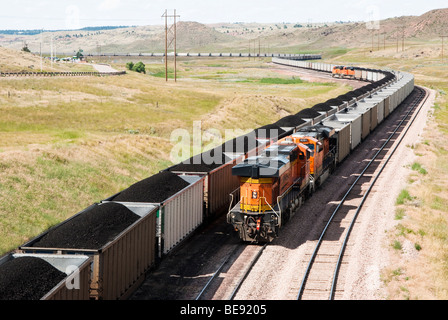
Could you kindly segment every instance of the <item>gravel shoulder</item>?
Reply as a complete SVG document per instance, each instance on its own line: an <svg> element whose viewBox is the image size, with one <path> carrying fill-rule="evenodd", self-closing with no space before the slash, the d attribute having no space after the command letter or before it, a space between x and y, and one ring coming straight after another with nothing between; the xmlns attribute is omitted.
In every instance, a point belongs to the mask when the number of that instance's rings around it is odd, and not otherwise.
<svg viewBox="0 0 448 320"><path fill-rule="evenodd" d="M389 253L392 245L388 242L387 234L400 222L395 219L395 202L400 192L407 184L407 178L411 171L410 166L415 160L415 154L411 146L421 142L421 138L427 124L428 113L433 105L436 94L434 90L428 90L430 95L401 144L385 168L373 189L373 193L366 202L361 214L358 231L353 240L353 253L347 273L349 276L346 280L343 299L360 300L387 299L387 292L380 278L381 270L390 265ZM408 255L412 255L416 249L408 250Z"/></svg>

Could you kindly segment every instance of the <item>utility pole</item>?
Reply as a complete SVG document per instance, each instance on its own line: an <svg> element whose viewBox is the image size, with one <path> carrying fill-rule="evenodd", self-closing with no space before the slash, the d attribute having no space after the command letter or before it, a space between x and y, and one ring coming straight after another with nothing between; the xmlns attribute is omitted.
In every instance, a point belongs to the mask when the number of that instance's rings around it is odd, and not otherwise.
<svg viewBox="0 0 448 320"><path fill-rule="evenodd" d="M398 54L399 46L399 33L397 33L397 42L396 51Z"/></svg>
<svg viewBox="0 0 448 320"><path fill-rule="evenodd" d="M442 64L444 60L444 38L448 37L448 36L441 36L442 40Z"/></svg>
<svg viewBox="0 0 448 320"><path fill-rule="evenodd" d="M41 37L40 50L41 64L40 62L41 66L40 67L42 73L43 67L43 62L42 51L43 35L43 28L41 32Z"/></svg>
<svg viewBox="0 0 448 320"><path fill-rule="evenodd" d="M51 57L51 66L53 69L53 37L51 34L51 55L50 53Z"/></svg>
<svg viewBox="0 0 448 320"><path fill-rule="evenodd" d="M404 51L404 37L405 39L404 34L404 30L403 28L402 35L402 51Z"/></svg>
<svg viewBox="0 0 448 320"><path fill-rule="evenodd" d="M168 81L168 49L174 41L174 58L175 82L177 82L177 33L176 18L181 16L176 15L176 11L174 8L174 14L169 16L167 10L165 10L165 13L161 16L165 18L165 65L166 81ZM174 23L168 30L168 18L174 18ZM169 43L168 37L169 32L173 37L173 38Z"/></svg>
<svg viewBox="0 0 448 320"><path fill-rule="evenodd" d="M377 48L378 46L378 52L380 49L380 35L378 32L378 43Z"/></svg>

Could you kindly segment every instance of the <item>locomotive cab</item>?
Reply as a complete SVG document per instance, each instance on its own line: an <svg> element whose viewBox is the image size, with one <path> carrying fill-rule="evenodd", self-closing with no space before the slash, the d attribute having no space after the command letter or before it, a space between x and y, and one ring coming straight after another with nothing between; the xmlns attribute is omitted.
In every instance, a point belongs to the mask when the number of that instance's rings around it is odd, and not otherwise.
<svg viewBox="0 0 448 320"><path fill-rule="evenodd" d="M338 76L341 77L341 74L344 67L342 66L334 66L332 70L332 77Z"/></svg>
<svg viewBox="0 0 448 320"><path fill-rule="evenodd" d="M304 193L310 182L310 162L311 150L303 144L296 144L292 140L277 143L270 146L260 155L248 158L243 162L238 164L232 168L232 174L239 177L240 183L240 200L229 212L227 216L228 222L232 224L239 233L240 238L246 241L257 242L272 241L277 235L279 227L288 221L294 211L303 200Z"/></svg>

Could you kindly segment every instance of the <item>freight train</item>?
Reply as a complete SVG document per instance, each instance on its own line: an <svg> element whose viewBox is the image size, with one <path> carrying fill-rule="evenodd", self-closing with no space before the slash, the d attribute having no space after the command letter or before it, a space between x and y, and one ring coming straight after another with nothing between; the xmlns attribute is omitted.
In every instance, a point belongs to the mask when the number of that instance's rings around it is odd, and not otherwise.
<svg viewBox="0 0 448 320"><path fill-rule="evenodd" d="M323 65L317 62L314 67L325 68L334 74L336 70L342 76L348 72L348 77L355 77L355 71L359 72L357 78L362 79L363 71L368 79L367 71L373 78L373 72L382 74L382 78L371 85L364 86L372 90L367 92L362 89L354 90L353 94L360 94L354 100L351 93L327 101L325 113L325 104L320 104L313 107L323 113L310 121L298 125L277 141L270 144L259 155L248 158L232 167L232 175L238 177L240 185L240 200L228 211L227 218L243 241L254 242L269 242L278 236L280 228L291 218L304 201L360 143L414 89L413 75L403 74L398 77L392 73L357 68ZM400 98L389 95L391 88L401 89ZM310 63L301 61L302 66L313 67ZM289 61L292 66L299 62Z"/></svg>
<svg viewBox="0 0 448 320"><path fill-rule="evenodd" d="M283 225L293 216L295 212L316 188L321 185L324 181L336 167L335 155L337 148L337 137L333 128L319 125L302 128L295 133L269 145L260 155L250 157L232 168L232 174L239 177L240 185L240 202L228 213L229 221L239 233L240 238L245 241L258 242L266 241L270 242L278 235L279 227Z"/></svg>
<svg viewBox="0 0 448 320"><path fill-rule="evenodd" d="M365 86L283 118L272 124L261 127L155 174L100 202L92 205L20 246L15 251L0 258L0 299L29 299L31 295L23 296L23 283L27 283L27 293L34 292L38 299L93 299L100 300L125 299L145 277L145 273L174 250L201 226L226 213L228 222L234 226L243 241L270 241L280 234L281 229L303 202L330 174L414 89L414 79L411 74L354 67L354 79L366 81ZM335 65L305 60L304 56L282 58L272 58L273 63L331 73ZM7 284L9 289L1 291ZM50 275L41 274L48 271Z"/></svg>
<svg viewBox="0 0 448 320"><path fill-rule="evenodd" d="M347 66L334 66L332 70L332 77L346 78L350 78L351 79L355 78L355 69L357 69L358 68Z"/></svg>

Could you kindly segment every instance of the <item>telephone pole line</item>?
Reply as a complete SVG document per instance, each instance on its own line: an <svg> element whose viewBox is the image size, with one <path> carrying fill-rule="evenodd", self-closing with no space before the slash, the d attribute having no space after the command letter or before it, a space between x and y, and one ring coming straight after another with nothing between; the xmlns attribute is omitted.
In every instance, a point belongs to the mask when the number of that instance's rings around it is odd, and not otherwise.
<svg viewBox="0 0 448 320"><path fill-rule="evenodd" d="M442 40L442 64L444 60L444 38L447 38L448 36L444 35L446 36L441 36Z"/></svg>
<svg viewBox="0 0 448 320"><path fill-rule="evenodd" d="M176 9L174 9L174 14L169 16L167 10L164 11L166 12L162 15L162 19L164 16L165 20L165 69L166 81L168 81L168 49L174 41L174 74L175 82L177 82L177 33L176 18L181 17L178 15L176 15ZM168 18L174 18L174 22L172 26L168 29ZM170 42L168 38L169 32L173 38L172 38Z"/></svg>

